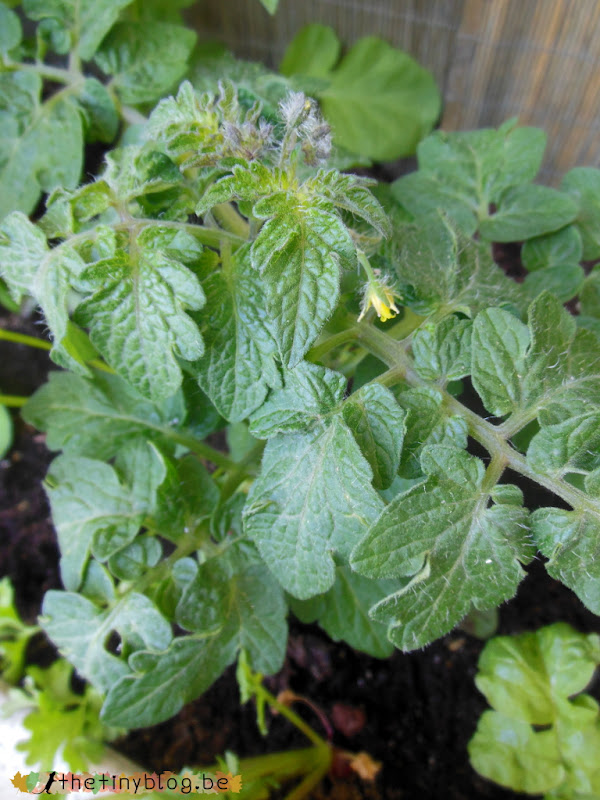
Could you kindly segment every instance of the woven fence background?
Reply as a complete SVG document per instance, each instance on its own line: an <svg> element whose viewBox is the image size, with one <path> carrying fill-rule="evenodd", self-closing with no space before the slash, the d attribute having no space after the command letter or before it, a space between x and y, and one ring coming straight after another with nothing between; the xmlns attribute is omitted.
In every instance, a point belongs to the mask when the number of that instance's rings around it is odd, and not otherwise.
<svg viewBox="0 0 600 800"><path fill-rule="evenodd" d="M272 68L278 64L288 43L302 26L314 21L332 25L346 46L368 33L378 35L406 51L434 73L445 99L441 127L448 131L498 125L509 117L518 116L521 123L541 126L548 134L548 148L541 176L546 183L557 183L565 171L576 165L600 165L600 0L281 0L276 16L270 17L255 0L205 0L190 9L190 19L204 38L218 38L240 57L262 61Z"/></svg>

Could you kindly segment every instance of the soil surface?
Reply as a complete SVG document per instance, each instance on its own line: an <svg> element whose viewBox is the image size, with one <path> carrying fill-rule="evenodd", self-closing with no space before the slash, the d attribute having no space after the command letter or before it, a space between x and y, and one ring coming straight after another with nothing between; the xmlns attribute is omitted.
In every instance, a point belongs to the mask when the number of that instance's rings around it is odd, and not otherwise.
<svg viewBox="0 0 600 800"><path fill-rule="evenodd" d="M356 775L328 777L313 794L312 798L435 798L454 799L522 797L480 778L470 766L466 746L487 703L472 681L483 643L459 629L422 651L378 661L332 641L316 626L305 626L292 619L287 658L282 672L266 681L275 694L287 688L308 698L321 709L332 725L334 745L353 752L366 751L384 765L374 784L364 783ZM254 710L250 704L240 707L234 671L230 668L202 698L184 708L174 719L154 727L132 732L117 743L117 748L150 771L207 765L228 749L243 757L307 745L306 740L281 717L269 717L269 735L263 740L256 727ZM9 574L16 588L19 609L29 622L34 620L46 590L60 586L57 547L41 482L52 456L45 450L44 437L23 423L15 413L16 436L12 453L0 466L0 575ZM510 634L531 630L555 621L567 621L579 630L600 632L600 619L586 610L574 594L548 576L540 559L532 563L515 599L501 607L499 633ZM50 363L46 353L0 341L0 386L12 394L27 394L44 381ZM38 322L5 316L0 325L34 335L43 335ZM40 636L33 641L29 656L35 663L47 663L54 655L51 647ZM324 734L318 716L308 706L296 705L297 712ZM531 497L531 487L524 486L528 502L540 504L545 499ZM600 700L599 681L589 690Z"/></svg>

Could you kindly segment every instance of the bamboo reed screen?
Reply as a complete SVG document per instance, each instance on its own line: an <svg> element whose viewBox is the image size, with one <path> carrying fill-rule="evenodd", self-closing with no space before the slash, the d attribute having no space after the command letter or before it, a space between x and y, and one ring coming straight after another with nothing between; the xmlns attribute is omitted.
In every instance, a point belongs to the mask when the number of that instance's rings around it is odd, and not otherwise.
<svg viewBox="0 0 600 800"><path fill-rule="evenodd" d="M600 0L281 0L276 16L270 17L255 0L204 0L190 10L190 17L203 38L218 38L240 57L259 60L272 67L278 65L287 44L300 28L312 21L332 25L346 46L368 33L377 35L405 50L434 73L445 100L441 127L448 131L498 125L509 117L518 116L521 123L541 126L548 135L548 150L540 177L547 183L557 183L565 172L574 165L600 165Z"/></svg>

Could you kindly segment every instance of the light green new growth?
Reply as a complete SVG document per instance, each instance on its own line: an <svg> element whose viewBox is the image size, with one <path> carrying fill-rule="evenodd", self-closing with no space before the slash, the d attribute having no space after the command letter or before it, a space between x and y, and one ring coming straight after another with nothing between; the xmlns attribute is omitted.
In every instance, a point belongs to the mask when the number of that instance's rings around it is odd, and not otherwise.
<svg viewBox="0 0 600 800"><path fill-rule="evenodd" d="M597 756L600 749L600 711L597 703L590 695L582 693L591 680L600 660L600 639L596 634L583 635L564 623L557 623L531 633L493 639L485 647L480 658L476 684L494 710L487 710L480 718L477 729L469 744L469 753L472 765L483 776L515 791L544 796L548 800L562 798L566 800L597 796L600 791L600 767Z"/></svg>

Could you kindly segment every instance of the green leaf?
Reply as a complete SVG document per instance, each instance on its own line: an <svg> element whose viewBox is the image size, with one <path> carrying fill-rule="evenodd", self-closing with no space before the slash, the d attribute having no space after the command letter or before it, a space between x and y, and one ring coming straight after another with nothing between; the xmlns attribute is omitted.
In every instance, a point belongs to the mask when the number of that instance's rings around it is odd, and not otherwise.
<svg viewBox="0 0 600 800"><path fill-rule="evenodd" d="M149 195L163 192L174 187L178 187L179 191L184 192L181 186L182 176L178 168L168 156L155 150L135 145L128 145L112 151L105 156L106 168L103 174L103 179L109 186L115 197L119 198L122 203Z"/></svg>
<svg viewBox="0 0 600 800"><path fill-rule="evenodd" d="M600 716L597 703L590 696L582 695L570 700L589 683L600 660L600 640L598 636L581 634L564 623L557 623L533 632L510 637L498 637L487 643L481 655L476 683L496 711L485 711L468 746L472 764L482 775L514 790L532 793L551 793L552 797L593 797L600 785L600 772L591 753L600 743ZM544 730L535 730L534 726L543 726Z"/></svg>
<svg viewBox="0 0 600 800"><path fill-rule="evenodd" d="M561 387L569 371L569 356L570 348L575 336L576 324L572 315L567 312L559 301L549 293L544 292L530 305L528 322L531 338L531 344L525 363L524 393L531 400L536 399L551 391Z"/></svg>
<svg viewBox="0 0 600 800"><path fill-rule="evenodd" d="M525 293L533 300L546 289L564 303L569 301L579 293L584 283L585 271L577 264L567 264L537 271L526 276L523 286Z"/></svg>
<svg viewBox="0 0 600 800"><path fill-rule="evenodd" d="M204 305L205 297L198 279L182 262L182 250L172 252L158 225L155 230L147 229L138 237L136 251L128 254L119 250L114 257L98 261L84 272L82 277L98 286L96 292L79 306L76 313L77 322L90 329L90 338L109 364L145 396L159 402L173 395L181 385L182 375L177 356L189 361L199 358L205 349L197 326L186 313L186 309L198 309Z"/></svg>
<svg viewBox="0 0 600 800"><path fill-rule="evenodd" d="M36 633L37 629L27 625L22 621L15 605L14 589L8 577L0 579L0 677L9 684L17 684L22 677L25 664L26 648L30 638Z"/></svg>
<svg viewBox="0 0 600 800"><path fill-rule="evenodd" d="M78 103L85 117L86 140L90 142L99 141L105 143L111 143L116 137L119 126L119 115L113 99L105 86L96 79L91 77L85 79L81 90L77 97Z"/></svg>
<svg viewBox="0 0 600 800"><path fill-rule="evenodd" d="M540 508L531 515L533 538L541 551L549 560L545 567L551 576L562 582L575 592L581 600L593 613L600 614L600 510L591 511L567 511L555 508Z"/></svg>
<svg viewBox="0 0 600 800"><path fill-rule="evenodd" d="M96 64L107 74L113 76L112 84L124 104L139 104L155 101L165 95L183 76L187 67L187 62L196 41L196 34L191 30L177 25L155 22L122 22L116 25L105 39L95 57Z"/></svg>
<svg viewBox="0 0 600 800"><path fill-rule="evenodd" d="M251 266L249 248L244 246L232 256L227 271L213 271L202 281L207 297L207 310L198 321L206 346L205 356L195 364L199 383L221 415L232 422L244 419L263 403L269 387L280 387L280 377L274 361L276 346L271 334L271 324L265 308L265 289L259 273Z"/></svg>
<svg viewBox="0 0 600 800"><path fill-rule="evenodd" d="M538 474L561 477L567 473L582 473L591 472L600 466L600 410L596 407L581 409L574 405L572 409L573 416L555 424L542 424L542 428L533 438L527 451L527 461Z"/></svg>
<svg viewBox="0 0 600 800"><path fill-rule="evenodd" d="M286 76L299 75L316 78L324 78L333 69L339 58L341 51L341 44L334 30L330 26L315 23L306 26L299 31L289 45L279 66L279 71Z"/></svg>
<svg viewBox="0 0 600 800"><path fill-rule="evenodd" d="M230 457L236 462L240 462L247 457L258 443L258 440L250 433L249 426L246 422L241 421L228 425L225 431L226 442Z"/></svg>
<svg viewBox="0 0 600 800"><path fill-rule="evenodd" d="M355 649L377 658L388 658L392 653L394 648L387 638L385 626L371 619L368 612L371 607L396 589L399 582L386 580L377 581L365 578L346 567L336 567L336 579L332 588L326 593L307 600L289 599L293 612L302 622L309 623L317 621L334 641L342 640Z"/></svg>
<svg viewBox="0 0 600 800"><path fill-rule="evenodd" d="M435 444L443 444L464 449L467 445L467 426L465 420L458 416L447 416L442 406L442 396L434 387L424 387L405 391L397 396L399 404L407 413L405 424L406 429L401 460L401 475L406 478L415 478L422 475L420 455L424 447Z"/></svg>
<svg viewBox="0 0 600 800"><path fill-rule="evenodd" d="M51 372L48 382L31 397L23 409L23 415L27 422L39 429L47 432L46 444L52 450L64 450L71 455L81 455L102 459L109 459L114 456L128 443L142 438L156 441L160 443L167 442L170 429L183 420L185 413L180 396L176 395L171 401L160 406L152 403L143 397L117 376L97 373L92 380L68 373Z"/></svg>
<svg viewBox="0 0 600 800"><path fill-rule="evenodd" d="M100 722L98 717L101 705L101 698L91 686L86 686L82 694L74 693L70 686L73 669L69 663L59 658L49 668L30 667L28 671L30 681L34 683L32 691L36 708L25 717L23 725L30 733L30 739L17 745L17 749L25 753L26 763L50 770L60 754L73 772L85 772L91 763L98 763L104 752L104 741L115 734Z"/></svg>
<svg viewBox="0 0 600 800"><path fill-rule="evenodd" d="M589 364L577 365L579 342L575 342L576 325L574 319L563 307L559 300L547 292L542 292L530 306L528 328L508 312L498 309L489 309L480 313L473 324L472 382L489 412L498 416L558 400L562 392L577 392L581 380L586 381L585 371L589 371ZM587 339L583 351L591 356Z"/></svg>
<svg viewBox="0 0 600 800"><path fill-rule="evenodd" d="M189 80L197 91L214 93L219 81L229 81L235 85L240 103L244 108L252 108L257 101L261 107L261 116L273 124L279 121L279 104L292 89L291 82L279 74L268 69L260 63L241 60L236 58L222 46L212 41L197 45L192 56L192 63L188 73Z"/></svg>
<svg viewBox="0 0 600 800"><path fill-rule="evenodd" d="M600 205L600 170L590 167L578 167L569 171L564 177L560 188L576 201L579 207L579 211L576 221L577 227L581 235L583 246L583 259L588 260L594 260L600 257L600 223L599 219Z"/></svg>
<svg viewBox="0 0 600 800"><path fill-rule="evenodd" d="M519 308L524 304L518 285L507 277L492 260L489 246L472 240L460 233L453 222L443 214L436 212L420 219L414 224L401 226L393 239L382 247L383 262L392 264L398 278L398 289L404 302L417 313L426 316L443 306L445 314L456 311L472 316L480 310L491 306L512 303Z"/></svg>
<svg viewBox="0 0 600 800"><path fill-rule="evenodd" d="M263 6L269 13L269 14L274 15L277 9L280 0L259 0Z"/></svg>
<svg viewBox="0 0 600 800"><path fill-rule="evenodd" d="M260 218L267 219L252 247L252 264L260 271L266 288L268 312L284 366L294 368L314 342L336 307L339 294L340 265L351 265L356 261L355 249L346 227L336 215L315 207L289 206L280 215L273 217L272 207L254 206L254 214Z"/></svg>
<svg viewBox="0 0 600 800"><path fill-rule="evenodd" d="M183 24L182 10L192 5L196 0L135 0L121 13L121 18L129 19L133 21L152 21L169 22Z"/></svg>
<svg viewBox="0 0 600 800"><path fill-rule="evenodd" d="M486 697L491 706L512 718L538 725L546 725L554 723L557 713L557 702L568 698L584 690L591 680L600 661L600 636L593 634L588 635L577 632L565 623L556 623L532 633L524 633L517 636L503 636L494 638L485 647L479 660L476 686Z"/></svg>
<svg viewBox="0 0 600 800"><path fill-rule="evenodd" d="M525 358L530 342L530 335L527 327L507 311L492 308L481 312L476 318L473 325L472 356L472 381L487 410L496 416L502 416L513 411L519 407L522 399Z"/></svg>
<svg viewBox="0 0 600 800"><path fill-rule="evenodd" d="M431 381L440 381L444 386L447 382L465 377L471 372L471 342L472 326L468 320L461 320L454 316L449 316L438 324L426 322L417 329L412 339L412 349L417 372L424 378Z"/></svg>
<svg viewBox="0 0 600 800"><path fill-rule="evenodd" d="M0 271L8 287L12 297L16 302L20 302L24 295L29 295L41 262L45 259L49 252L45 235L20 212L13 212L0 223Z"/></svg>
<svg viewBox="0 0 600 800"><path fill-rule="evenodd" d="M87 565L84 575L84 579L80 589L81 594L93 602L99 605L107 605L113 603L115 599L115 584L108 570L99 562L92 559Z"/></svg>
<svg viewBox="0 0 600 800"><path fill-rule="evenodd" d="M5 57L9 52L20 44L22 36L22 30L19 18L15 13L8 9L5 4L0 3L0 54Z"/></svg>
<svg viewBox="0 0 600 800"><path fill-rule="evenodd" d="M582 240L576 225L570 225L557 232L530 239L524 243L520 253L523 265L529 272L566 265L577 264L582 260Z"/></svg>
<svg viewBox="0 0 600 800"><path fill-rule="evenodd" d="M219 500L219 490L206 468L195 456L187 455L175 462L166 461L167 475L165 480L158 489L156 509L152 513L153 529L160 531L160 535L177 543L189 530L194 530L200 521L211 516Z"/></svg>
<svg viewBox="0 0 600 800"><path fill-rule="evenodd" d="M600 319L600 270L595 269L585 279L580 295L581 314Z"/></svg>
<svg viewBox="0 0 600 800"><path fill-rule="evenodd" d="M0 405L0 459L4 458L12 446L13 436L13 430L12 419L9 412L5 406Z"/></svg>
<svg viewBox="0 0 600 800"><path fill-rule="evenodd" d="M304 599L328 590L335 581L334 552L345 558L384 504L371 486L371 471L345 423L337 416L328 427L321 426L312 432L279 435L270 440L264 452L261 474L252 486L244 514L245 531L256 543L263 559L285 589L294 596Z"/></svg>
<svg viewBox="0 0 600 800"><path fill-rule="evenodd" d="M284 385L282 389L273 391L269 398L250 418L250 429L253 435L259 438L268 438L278 433L285 433L305 430L315 423L319 423L343 398L346 388L346 380L343 375L323 367L306 362L300 362L294 369L285 371L283 379Z"/></svg>
<svg viewBox="0 0 600 800"><path fill-rule="evenodd" d="M511 187L501 195L497 212L486 219L481 220L479 228L481 236L491 241L504 242L512 242L539 236L559 229L576 219L578 207L576 203L563 193L548 187L532 184Z"/></svg>
<svg viewBox="0 0 600 800"><path fill-rule="evenodd" d="M156 489L165 478L165 467L155 452L144 443L130 445L120 453L125 472L122 478L114 468L102 462L86 458L62 455L53 462L47 478L47 490L61 550L61 577L66 588L75 591L79 587L91 549L101 561L132 542L139 530L146 515L153 510Z"/></svg>
<svg viewBox="0 0 600 800"><path fill-rule="evenodd" d="M355 43L329 77L329 85L317 94L325 118L332 126L336 143L354 153L359 153L375 160L389 160L413 153L417 144L432 128L440 113L440 93L431 73L422 67L407 54L374 36L367 36Z"/></svg>
<svg viewBox="0 0 600 800"><path fill-rule="evenodd" d="M373 472L373 486L377 489L386 489L391 485L398 471L404 438L406 412L399 406L392 393L381 384L373 383L364 386L348 398L342 409L343 417Z"/></svg>
<svg viewBox="0 0 600 800"><path fill-rule="evenodd" d="M390 222L384 210L369 188L374 184L371 180L354 175L341 173L336 169L320 169L315 176L307 179L302 186L303 190L315 196L331 201L336 207L364 220L383 236L388 236L391 232Z"/></svg>
<svg viewBox="0 0 600 800"><path fill-rule="evenodd" d="M236 651L234 638L225 648L218 636L199 637L187 636L174 639L167 649L160 653L142 652L136 653L131 659L132 674L116 679L107 695L101 717L105 723L132 729L156 724L178 713L185 704L195 699L209 687L235 659Z"/></svg>
<svg viewBox="0 0 600 800"><path fill-rule="evenodd" d="M237 649L245 649L254 670L268 674L276 673L283 664L287 639L286 608L282 591L272 574L259 559L253 548L241 544L232 546L223 554L201 565L194 580L188 585L179 603L176 614L177 623L187 630L207 634L217 629L216 636L224 650L228 651L232 641Z"/></svg>
<svg viewBox="0 0 600 800"><path fill-rule="evenodd" d="M123 597L112 609L102 610L81 595L68 592L51 590L45 595L40 622L44 630L60 651L73 665L79 673L101 692L107 692L119 678L129 673L130 669L125 659L111 653L104 647L111 632L116 631L121 638L121 653L142 650L162 651L168 646L172 638L171 628L149 599L143 595L133 592Z"/></svg>
<svg viewBox="0 0 600 800"><path fill-rule="evenodd" d="M545 147L545 135L541 129L515 126L515 120L510 120L497 130L489 129L457 133L436 132L423 141L417 149L419 171L400 178L392 184L393 194L405 208L417 217L443 208L465 234L470 235L477 229L480 220L487 218L490 204L498 204L505 189L532 181L540 167Z"/></svg>
<svg viewBox="0 0 600 800"><path fill-rule="evenodd" d="M124 581L139 580L149 568L154 566L160 561L162 554L162 547L158 539L142 535L137 537L132 542L110 556L108 563L111 573L117 578Z"/></svg>
<svg viewBox="0 0 600 800"><path fill-rule="evenodd" d="M44 235L20 212L13 212L0 224L0 270L10 289L13 297L18 300L26 292L36 300L42 309L54 340L55 345L59 345L67 334L69 289L72 281L84 270L85 264L75 250L66 244L52 250L48 249Z"/></svg>
<svg viewBox="0 0 600 800"><path fill-rule="evenodd" d="M412 576L406 586L379 603L371 610L372 618L387 624L389 640L405 651L421 647L452 629L473 605L480 610L490 608L513 596L524 573L518 561L527 563L534 553L528 534L526 509L506 504L487 507L488 494L483 487L484 469L481 461L455 448L436 445L424 449L421 459L427 480L393 499L352 552L350 565L361 574L375 579Z"/></svg>
<svg viewBox="0 0 600 800"><path fill-rule="evenodd" d="M0 219L13 210L20 210L27 214L33 211L42 191L49 192L58 186L72 188L78 184L82 167L83 131L81 115L76 101L67 93L58 93L41 105L40 100L42 82L38 74L15 71L0 73L0 116L2 120L2 132L0 136Z"/></svg>
<svg viewBox="0 0 600 800"><path fill-rule="evenodd" d="M66 29L70 32L72 41L71 49L84 60L90 60L104 38L116 21L121 10L130 4L133 0L23 0L24 10L28 17L36 21L48 19L55 20L60 27Z"/></svg>
<svg viewBox="0 0 600 800"><path fill-rule="evenodd" d="M538 795L548 793L560 786L566 776L557 742L553 731L542 731L534 735L530 725L518 720L514 720L502 713L486 711L480 719L476 733L469 743L469 754L473 767L483 776L501 785L519 792Z"/></svg>

